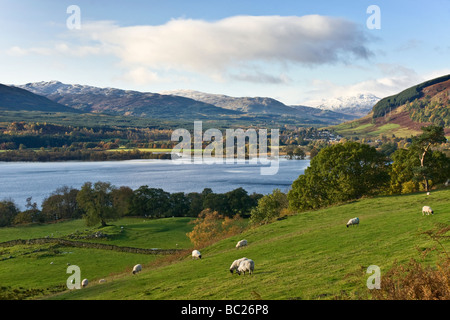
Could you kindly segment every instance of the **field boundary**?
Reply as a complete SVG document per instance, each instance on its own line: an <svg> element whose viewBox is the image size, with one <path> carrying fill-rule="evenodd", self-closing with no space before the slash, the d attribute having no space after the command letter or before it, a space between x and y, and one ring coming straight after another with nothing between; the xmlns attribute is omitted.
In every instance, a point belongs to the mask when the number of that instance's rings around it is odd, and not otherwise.
<svg viewBox="0 0 450 320"><path fill-rule="evenodd" d="M77 241L69 240L58 238L36 238L34 239L17 239L4 242L0 242L0 247L8 247L18 245L34 245L41 244L54 243L65 246L90 248L123 252L143 254L173 254L179 251L182 251L182 249L168 249L146 248L141 248L120 246L107 244L88 242Z"/></svg>

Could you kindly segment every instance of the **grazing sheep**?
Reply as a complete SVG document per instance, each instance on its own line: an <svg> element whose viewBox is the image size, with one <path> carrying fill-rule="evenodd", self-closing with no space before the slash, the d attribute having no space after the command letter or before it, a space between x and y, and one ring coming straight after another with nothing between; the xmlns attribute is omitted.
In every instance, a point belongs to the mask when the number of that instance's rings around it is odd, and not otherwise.
<svg viewBox="0 0 450 320"><path fill-rule="evenodd" d="M360 218L356 217L351 219L347 222L347 228L351 225L359 225L359 219Z"/></svg>
<svg viewBox="0 0 450 320"><path fill-rule="evenodd" d="M83 279L81 285L83 286L81 287L86 287L88 284L88 279Z"/></svg>
<svg viewBox="0 0 450 320"><path fill-rule="evenodd" d="M233 273L233 271L237 270L239 266L239 265L243 260L247 260L247 258L245 257L238 259L234 261L233 262L230 267L230 271L232 275Z"/></svg>
<svg viewBox="0 0 450 320"><path fill-rule="evenodd" d="M245 276L245 272L249 272L250 276L253 273L254 269L254 261L250 259L242 260L236 272L239 276L242 272Z"/></svg>
<svg viewBox="0 0 450 320"><path fill-rule="evenodd" d="M192 253L192 258L201 259L202 255L201 254L198 250L193 250Z"/></svg>
<svg viewBox="0 0 450 320"><path fill-rule="evenodd" d="M142 271L142 267L141 264L138 264L134 266L132 272L134 274L138 273L138 272Z"/></svg>
<svg viewBox="0 0 450 320"><path fill-rule="evenodd" d="M106 283L106 280L105 279L101 279L100 278L99 283Z"/></svg>
<svg viewBox="0 0 450 320"><path fill-rule="evenodd" d="M433 209L432 211L431 207L427 206L423 206L422 211L423 216L424 214L429 215L430 213L433 214Z"/></svg>
<svg viewBox="0 0 450 320"><path fill-rule="evenodd" d="M247 244L247 240L243 239L244 240L240 240L236 245L236 248L238 248L242 247L247 246L248 242Z"/></svg>

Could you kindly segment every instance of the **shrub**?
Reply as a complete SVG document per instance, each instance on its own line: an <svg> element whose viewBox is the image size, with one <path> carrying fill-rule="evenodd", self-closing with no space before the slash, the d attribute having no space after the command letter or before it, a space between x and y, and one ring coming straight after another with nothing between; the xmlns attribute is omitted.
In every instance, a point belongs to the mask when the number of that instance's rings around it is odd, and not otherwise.
<svg viewBox="0 0 450 320"><path fill-rule="evenodd" d="M406 194L414 192L416 192L419 190L419 186L417 182L412 181L408 181L408 182L403 183L402 188L402 194Z"/></svg>
<svg viewBox="0 0 450 320"><path fill-rule="evenodd" d="M447 234L450 230L450 226L445 224L439 224L436 229L426 231L422 233L429 236L438 246L424 250L422 254L425 256L431 251L440 250L440 258L435 267L428 266L424 266L417 260L411 259L407 265L403 266L395 262L394 265L381 279L380 289L373 292L373 298L380 300L450 300L450 258L442 242L450 238Z"/></svg>
<svg viewBox="0 0 450 320"><path fill-rule="evenodd" d="M254 225L262 224L266 224L271 222L277 218L280 217L282 210L288 208L288 202L287 195L279 190L280 189L276 189L270 194L266 195L259 199L258 204L251 212L250 222Z"/></svg>
<svg viewBox="0 0 450 320"><path fill-rule="evenodd" d="M386 273L381 279L381 289L373 291L373 298L380 300L450 300L450 259L446 258L434 268L430 267L425 267L416 260L412 259L406 266L395 264L393 268Z"/></svg>
<svg viewBox="0 0 450 320"><path fill-rule="evenodd" d="M187 235L196 248L201 248L211 244L217 241L233 235L241 233L246 228L242 218L237 214L233 218L225 217L217 212L208 208L204 210L199 214L198 218L190 223L195 224L193 230L187 234Z"/></svg>

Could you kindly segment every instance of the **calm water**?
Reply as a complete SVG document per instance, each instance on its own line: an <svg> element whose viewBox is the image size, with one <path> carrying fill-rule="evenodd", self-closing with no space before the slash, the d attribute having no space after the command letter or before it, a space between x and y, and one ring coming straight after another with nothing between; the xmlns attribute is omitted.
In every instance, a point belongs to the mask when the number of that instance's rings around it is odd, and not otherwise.
<svg viewBox="0 0 450 320"><path fill-rule="evenodd" d="M0 200L7 198L12 198L20 208L24 209L27 197L32 197L32 202L36 202L39 207L44 199L59 187L66 185L79 189L84 182L107 181L116 186L128 186L134 189L144 185L155 188L161 188L168 192L200 192L207 187L220 194L242 186L249 193L258 192L266 195L276 188L286 192L293 182L306 168L309 164L309 160L292 160L280 159L278 172L274 175L265 176L260 174L260 167L268 165L256 164L199 164L185 163L176 165L167 160L138 160L94 162L15 162L11 163L0 162Z"/></svg>

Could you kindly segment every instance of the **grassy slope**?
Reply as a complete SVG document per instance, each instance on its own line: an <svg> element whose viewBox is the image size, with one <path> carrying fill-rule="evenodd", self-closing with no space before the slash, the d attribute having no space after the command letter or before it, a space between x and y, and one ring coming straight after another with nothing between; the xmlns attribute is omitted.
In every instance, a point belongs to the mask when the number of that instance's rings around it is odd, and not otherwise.
<svg viewBox="0 0 450 320"><path fill-rule="evenodd" d="M411 128L395 123L390 123L388 119L380 118L376 119L375 123L372 122L372 112L369 115L359 119L343 123L329 128L335 130L337 133L346 137L370 138L375 139L383 135L390 137L393 133L397 137L403 137L405 138L420 134L422 131L416 128ZM404 109L400 108L392 112L394 114Z"/></svg>
<svg viewBox="0 0 450 320"><path fill-rule="evenodd" d="M139 275L123 274L104 284L94 284L83 289L70 291L52 298L59 299L272 299L309 299L332 298L343 294L350 298L367 297L366 281L369 276L366 272L368 265L378 265L381 269L381 276L390 268L395 260L403 264L411 258L419 258L422 251L436 244L420 232L431 229L439 222L448 224L450 217L450 190L435 191L429 196L418 194L373 198L311 212L302 213L272 224L249 230L245 234L224 240L202 250L203 259L194 261L188 255L180 261L164 267L145 268ZM243 256L255 260L255 273L251 276L230 275L228 269L232 261ZM361 219L360 227L345 228L348 219L356 216ZM434 216L422 216L421 207L426 204L435 210ZM235 242L245 237L249 242L249 246L239 250L235 249ZM432 263L438 255L435 250L425 258L425 263ZM446 243L447 251L450 246Z"/></svg>
<svg viewBox="0 0 450 320"><path fill-rule="evenodd" d="M64 290L66 281L69 276L66 272L68 263L79 266L81 270L81 277L94 281L103 278L112 279L116 274L129 273L134 265L138 263L147 264L164 257L160 255L150 255L120 252L96 249L65 247L54 244L45 244L41 245L18 245L11 247L0 247L0 291L0 295L6 291L33 289L44 294L50 293L54 290ZM42 238L47 236L64 237L78 230L84 233L92 233L99 230L113 235L109 240L97 240L97 242L122 246L171 249L176 248L188 248L192 245L186 235L193 227L187 223L193 218L171 218L156 220L145 220L141 218L124 218L105 228L86 228L83 220L78 220L42 225L34 225L6 228L0 228L0 242L16 239L25 239ZM121 226L125 226L123 234L118 232ZM92 238L83 241L96 242Z"/></svg>

